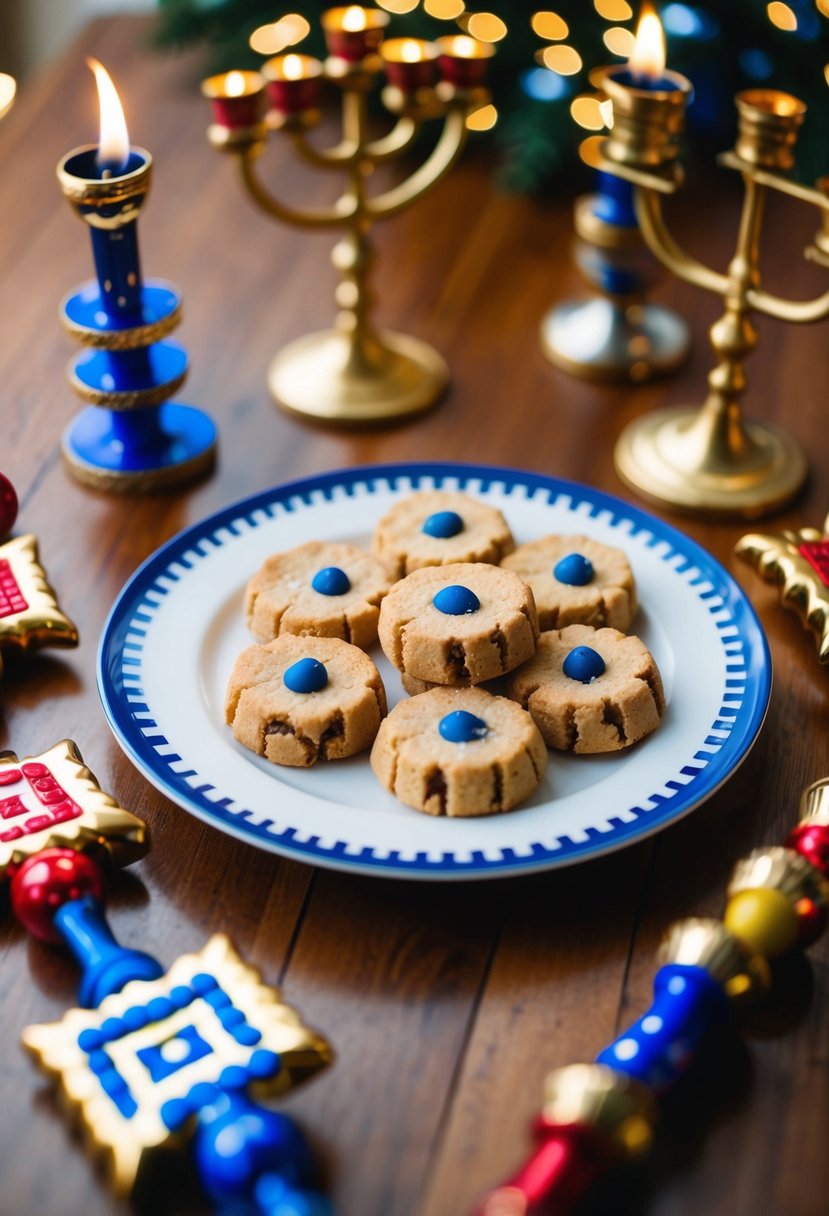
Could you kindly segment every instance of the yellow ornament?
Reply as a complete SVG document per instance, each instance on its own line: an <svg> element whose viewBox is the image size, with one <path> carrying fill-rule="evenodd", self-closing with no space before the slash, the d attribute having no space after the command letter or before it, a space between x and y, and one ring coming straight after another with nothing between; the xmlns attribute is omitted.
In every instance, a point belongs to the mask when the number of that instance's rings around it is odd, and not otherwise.
<svg viewBox="0 0 829 1216"><path fill-rule="evenodd" d="M753 950L770 960L786 953L796 945L799 933L799 922L797 914L788 898L776 890L759 888L737 892L729 899L724 918L725 926Z"/></svg>

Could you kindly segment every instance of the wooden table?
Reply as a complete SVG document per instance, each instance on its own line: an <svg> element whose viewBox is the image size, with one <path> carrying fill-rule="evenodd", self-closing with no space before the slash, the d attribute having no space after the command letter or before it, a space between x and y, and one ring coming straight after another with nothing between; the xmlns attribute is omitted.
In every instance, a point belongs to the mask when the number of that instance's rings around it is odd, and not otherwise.
<svg viewBox="0 0 829 1216"><path fill-rule="evenodd" d="M436 342L452 364L453 388L442 408L406 428L346 434L308 428L274 410L264 386L268 358L285 341L330 322L329 240L288 232L254 212L227 165L208 148L195 60L165 59L144 49L145 23L124 19L96 24L62 59L29 84L0 130L3 176L0 234L2 467L21 493L20 529L37 533L51 580L83 635L80 650L16 667L0 688L0 745L28 755L71 735L105 788L149 822L155 843L150 856L114 883L110 915L117 935L169 961L221 929L336 1046L337 1064L284 1104L310 1132L340 1216L458 1216L523 1158L546 1070L590 1057L648 1003L656 946L669 921L681 915L718 915L732 861L756 845L780 841L795 820L799 790L827 771L827 684L809 638L766 586L730 556L741 527L680 523L745 585L769 634L776 675L770 714L760 743L727 787L678 827L598 862L531 878L459 886L395 882L316 870L257 851L216 832L160 797L122 755L100 711L94 676L97 639L113 598L140 561L178 530L237 498L295 475L367 462L440 457L513 464L623 492L611 465L612 440L627 420L666 402L701 399L710 359L704 333L717 303L671 282L663 295L691 319L696 340L694 358L677 379L627 391L578 383L552 370L540 354L536 326L548 305L581 289L568 260L571 210L564 199L543 204L496 194L481 161L470 157L426 201L382 230L376 279L382 321ZM142 223L144 268L172 279L184 292L192 371L184 398L208 409L221 426L221 465L215 477L185 493L129 501L85 491L65 476L58 452L59 433L78 408L63 377L72 349L56 321L58 299L91 272L88 239L59 194L53 166L70 147L95 138L95 102L82 54L93 53L112 70L125 100L133 140L154 152L157 178ZM669 1118L658 1152L638 1184L595 1203L592 1210L672 1216L818 1216L829 1192L829 946L825 941L787 973L786 994L746 1023L747 1047L718 1086L695 1088L681 1115ZM3 922L0 1016L6 1045L0 1087L0 1206L5 1213L92 1216L120 1210L71 1137L51 1094L17 1045L24 1024L57 1019L74 998L75 973L60 951L29 940L7 912ZM750 365L752 411L786 426L811 452L809 495L779 523L821 522L829 500L827 331L760 322L761 344ZM682 239L724 266L734 234L739 194L726 182L711 199L698 174L678 210ZM784 202L770 208L777 240L767 256L769 281L806 296L821 280L799 257L814 217ZM295 187L306 201L320 201L326 186L303 176ZM272 173L293 173L285 148L272 151ZM159 1199L160 1210L199 1210Z"/></svg>

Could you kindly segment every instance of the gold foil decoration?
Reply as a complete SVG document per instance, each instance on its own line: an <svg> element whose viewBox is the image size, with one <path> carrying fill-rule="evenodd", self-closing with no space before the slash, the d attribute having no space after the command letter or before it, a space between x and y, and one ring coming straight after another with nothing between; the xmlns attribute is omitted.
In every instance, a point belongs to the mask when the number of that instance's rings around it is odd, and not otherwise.
<svg viewBox="0 0 829 1216"><path fill-rule="evenodd" d="M743 536L734 549L736 556L754 568L765 581L780 584L782 603L799 614L804 625L815 634L820 664L829 664L829 517L821 530L807 527L796 531L788 530L775 534L752 533Z"/></svg>

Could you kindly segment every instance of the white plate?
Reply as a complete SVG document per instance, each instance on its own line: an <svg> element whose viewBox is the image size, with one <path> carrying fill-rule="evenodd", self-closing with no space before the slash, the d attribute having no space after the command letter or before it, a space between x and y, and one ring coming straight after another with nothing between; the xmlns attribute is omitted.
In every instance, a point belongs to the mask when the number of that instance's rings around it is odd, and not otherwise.
<svg viewBox="0 0 829 1216"><path fill-rule="evenodd" d="M595 857L653 833L700 805L739 765L758 735L768 704L772 670L763 631L742 591L722 567L696 543L647 513L589 488L536 474L457 464L410 464L346 470L305 479L253 496L186 530L150 557L123 588L105 626L99 653L99 691L117 741L147 778L173 801L222 830L277 853L337 869L429 879L479 878L551 868ZM663 676L668 707L659 731L625 753L601 757L576 757L552 752L546 776L533 798L509 814L461 820L428 817L404 806L377 784L366 755L304 770L274 766L238 745L224 722L224 691L235 657L251 641L242 616L244 586L266 556L314 538L368 545L374 524L393 502L412 490L439 487L466 491L502 509L519 544L549 533L582 533L625 550L633 567L642 606L632 628L652 650ZM397 674L379 651L375 654L392 706L403 694Z"/></svg>

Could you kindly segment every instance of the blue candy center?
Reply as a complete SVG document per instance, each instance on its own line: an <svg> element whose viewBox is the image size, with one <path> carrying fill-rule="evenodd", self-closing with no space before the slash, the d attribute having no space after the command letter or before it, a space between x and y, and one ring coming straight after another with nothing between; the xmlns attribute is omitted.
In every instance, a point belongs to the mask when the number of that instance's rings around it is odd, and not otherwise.
<svg viewBox="0 0 829 1216"><path fill-rule="evenodd" d="M307 694L322 690L328 684L328 675L324 664L313 658L307 657L298 661L286 669L283 678L284 685L291 691L300 694Z"/></svg>
<svg viewBox="0 0 829 1216"><path fill-rule="evenodd" d="M351 583L347 574L340 568L332 566L320 569L314 576L311 584L314 591L327 596L338 596L347 593L351 588Z"/></svg>
<svg viewBox="0 0 829 1216"><path fill-rule="evenodd" d="M480 601L473 591L461 585L450 585L437 592L433 598L433 604L443 614L456 616L474 613L480 608Z"/></svg>
<svg viewBox="0 0 829 1216"><path fill-rule="evenodd" d="M585 586L593 580L595 572L592 564L589 559L578 553L572 553L560 559L553 569L553 575L561 583L574 586Z"/></svg>
<svg viewBox="0 0 829 1216"><path fill-rule="evenodd" d="M439 732L443 739L453 743L466 743L485 737L489 729L486 722L472 713L462 710L456 710L443 717L439 724Z"/></svg>
<svg viewBox="0 0 829 1216"><path fill-rule="evenodd" d="M460 533L464 527L463 519L459 514L453 511L440 511L429 516L422 525L423 533L436 538L450 538Z"/></svg>
<svg viewBox="0 0 829 1216"><path fill-rule="evenodd" d="M590 647L584 646L578 646L569 652L563 663L563 671L565 675L574 680L587 684L591 682L605 672L605 663L600 654Z"/></svg>

